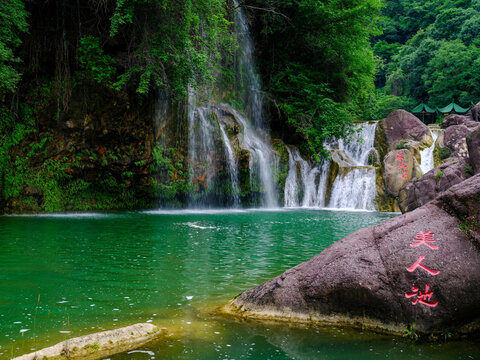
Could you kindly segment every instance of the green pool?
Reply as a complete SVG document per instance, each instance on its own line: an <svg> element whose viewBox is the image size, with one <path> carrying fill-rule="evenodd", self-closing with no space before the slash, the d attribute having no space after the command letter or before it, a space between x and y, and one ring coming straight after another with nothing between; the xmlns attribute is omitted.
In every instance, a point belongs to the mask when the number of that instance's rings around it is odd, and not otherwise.
<svg viewBox="0 0 480 360"><path fill-rule="evenodd" d="M63 214L48 216L0 216L0 359L5 359L51 345L68 338L140 322L150 322L168 328L171 335L168 339L127 354L120 354L110 359L369 359L373 358L480 359L480 345L473 341L418 345L406 340L339 328L297 328L282 324L239 322L217 316L213 310L244 290L262 282L313 256L334 242L360 228L379 223L395 215L382 213L299 210L260 211L217 211L139 212L99 214Z"/></svg>

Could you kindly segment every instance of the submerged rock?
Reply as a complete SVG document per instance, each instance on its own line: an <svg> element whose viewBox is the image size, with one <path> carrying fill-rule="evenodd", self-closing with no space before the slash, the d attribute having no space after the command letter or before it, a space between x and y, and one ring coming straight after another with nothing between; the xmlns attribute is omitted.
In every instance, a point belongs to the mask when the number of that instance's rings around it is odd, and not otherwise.
<svg viewBox="0 0 480 360"><path fill-rule="evenodd" d="M29 354L14 358L13 360L58 359L86 359L91 360L104 358L111 355L131 350L143 345L153 340L162 334L162 330L152 324L146 323L141 323L122 328L78 337L66 340L55 345Z"/></svg>
<svg viewBox="0 0 480 360"><path fill-rule="evenodd" d="M389 220L379 225L360 230L334 244L315 257L252 289L246 291L223 308L225 312L239 316L262 319L280 319L297 322L343 323L374 328L385 331L404 332L408 329L424 334L457 333L469 333L480 329L480 291L480 231L475 221L480 217L480 175L476 175L444 192L439 198L413 211Z"/></svg>

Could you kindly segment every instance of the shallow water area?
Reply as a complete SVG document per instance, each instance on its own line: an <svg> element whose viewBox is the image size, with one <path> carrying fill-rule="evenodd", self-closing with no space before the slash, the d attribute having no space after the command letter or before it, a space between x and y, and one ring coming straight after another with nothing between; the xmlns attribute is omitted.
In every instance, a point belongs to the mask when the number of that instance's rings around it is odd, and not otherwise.
<svg viewBox="0 0 480 360"><path fill-rule="evenodd" d="M199 210L66 214L31 216L0 216L0 359L5 359L48 346L69 338L141 322L150 322L168 329L171 337L133 352L110 357L117 359L284 359L399 358L408 355L428 359L480 359L480 346L469 342L428 345L413 345L407 341L342 329L315 329L291 328L286 324L266 324L254 322L238 322L213 315L209 310L224 304L236 295L312 257L334 242L361 228L376 224L397 215L374 212L313 210L304 209L232 210Z"/></svg>

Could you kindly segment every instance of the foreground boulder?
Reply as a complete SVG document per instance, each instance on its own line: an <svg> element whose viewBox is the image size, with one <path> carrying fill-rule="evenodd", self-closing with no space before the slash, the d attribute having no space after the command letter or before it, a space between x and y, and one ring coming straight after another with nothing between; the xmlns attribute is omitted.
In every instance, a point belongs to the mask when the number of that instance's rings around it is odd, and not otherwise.
<svg viewBox="0 0 480 360"><path fill-rule="evenodd" d="M25 360L46 359L50 360L75 359L86 359L91 360L104 358L111 355L131 350L139 347L153 340L162 334L162 330L152 324L146 323L141 323L113 330L96 333L66 340L55 345L35 352L18 357L12 360Z"/></svg>
<svg viewBox="0 0 480 360"><path fill-rule="evenodd" d="M480 270L480 232L476 222L480 216L480 174L452 187L435 200L413 211L389 220L379 225L363 229L337 242L315 257L258 286L243 293L226 306L223 311L239 316L263 319L281 319L291 321L357 325L397 333L410 329L420 334L469 333L480 329Z"/></svg>

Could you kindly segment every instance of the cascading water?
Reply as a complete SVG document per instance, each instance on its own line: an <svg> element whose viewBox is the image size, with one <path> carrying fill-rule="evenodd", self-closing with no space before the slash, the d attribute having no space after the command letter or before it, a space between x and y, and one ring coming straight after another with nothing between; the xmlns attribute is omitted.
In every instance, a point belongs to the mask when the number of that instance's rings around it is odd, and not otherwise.
<svg viewBox="0 0 480 360"><path fill-rule="evenodd" d="M434 168L434 159L433 155L435 147L435 143L441 131L442 130L430 128L432 139L433 137L433 143L430 147L426 148L420 152L421 160L420 167L421 169L423 174L425 174L429 171Z"/></svg>
<svg viewBox="0 0 480 360"><path fill-rule="evenodd" d="M236 66L236 70L238 81L236 89L245 105L245 112L246 116L252 123L256 129L267 128L263 118L263 103L260 96L261 86L259 77L255 70L253 43L244 13L237 0L233 1L236 10L234 15L236 35L239 46L239 50L237 53Z"/></svg>
<svg viewBox="0 0 480 360"><path fill-rule="evenodd" d="M347 144L342 140L335 143L326 144L331 151L339 166L339 171L331 187L329 199L326 199L328 183L328 178L331 162L327 160L311 165L301 157L297 148L287 148L289 156L289 169L285 185L284 202L284 207L321 207L358 209L375 210L374 200L376 195L375 168L368 163L373 162L372 155L378 160L378 155L374 147L376 123L365 123L360 125L358 131L353 136L351 142Z"/></svg>
<svg viewBox="0 0 480 360"><path fill-rule="evenodd" d="M227 164L228 170L230 177L232 190L232 194L234 201L233 205L236 209L240 206L239 187L238 172L238 168L234 153L227 135L223 126L220 122L219 126L227 158Z"/></svg>
<svg viewBox="0 0 480 360"><path fill-rule="evenodd" d="M324 207L326 182L328 177L328 173L330 162L325 160L312 166L302 158L297 148L293 147L287 147L289 158L289 168L285 184L284 199L284 207ZM300 179L298 179L298 172L300 172Z"/></svg>
<svg viewBox="0 0 480 360"><path fill-rule="evenodd" d="M369 165L371 161L370 157L378 154L374 148L375 132L377 123L365 123L356 126L360 127L360 131L355 134L351 142L345 145L341 140L338 145L339 151L342 151L353 160L353 163L346 166L341 166L337 176L332 185L330 199L328 207L333 208L361 209L366 210L375 210L376 181L376 172L374 167Z"/></svg>
<svg viewBox="0 0 480 360"><path fill-rule="evenodd" d="M231 108L230 110L235 116L236 121L241 125L242 131L241 137L243 145L250 153L249 165L251 186L258 183L264 195L264 206L270 208L277 207L276 187L273 179L277 154L272 148L269 143L260 137L260 133L254 130L246 119L239 114L235 109Z"/></svg>
<svg viewBox="0 0 480 360"><path fill-rule="evenodd" d="M216 146L215 142L216 128L212 123L208 108L198 107L189 112L189 151L190 173L190 180L197 190L192 195L191 204L202 205L209 201L204 198L207 197L208 190L214 186L216 170L215 164Z"/></svg>

